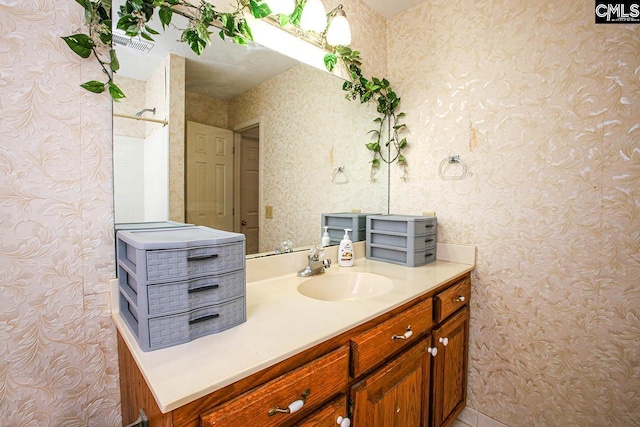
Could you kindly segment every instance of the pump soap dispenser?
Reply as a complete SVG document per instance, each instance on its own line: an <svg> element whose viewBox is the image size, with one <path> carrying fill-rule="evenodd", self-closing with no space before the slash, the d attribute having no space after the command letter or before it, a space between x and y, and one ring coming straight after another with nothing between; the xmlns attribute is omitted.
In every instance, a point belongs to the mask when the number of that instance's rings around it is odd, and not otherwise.
<svg viewBox="0 0 640 427"><path fill-rule="evenodd" d="M353 230L349 229L345 229L345 234L342 239L340 243L338 255L338 260L339 266L344 267L350 267L354 265L353 245L348 233Z"/></svg>
<svg viewBox="0 0 640 427"><path fill-rule="evenodd" d="M321 240L321 243L323 247L329 246L331 241L330 237L328 233L328 226L325 226L324 229L324 233Z"/></svg>

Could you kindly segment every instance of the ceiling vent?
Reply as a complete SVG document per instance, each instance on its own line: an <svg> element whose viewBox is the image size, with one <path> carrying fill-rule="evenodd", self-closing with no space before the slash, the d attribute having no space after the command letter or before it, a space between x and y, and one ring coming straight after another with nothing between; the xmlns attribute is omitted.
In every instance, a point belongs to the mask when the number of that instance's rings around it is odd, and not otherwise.
<svg viewBox="0 0 640 427"><path fill-rule="evenodd" d="M144 40L139 37L134 38L126 35L124 31L116 29L117 30L113 30L112 37L113 43L129 48L144 54L148 54L154 46L152 42Z"/></svg>

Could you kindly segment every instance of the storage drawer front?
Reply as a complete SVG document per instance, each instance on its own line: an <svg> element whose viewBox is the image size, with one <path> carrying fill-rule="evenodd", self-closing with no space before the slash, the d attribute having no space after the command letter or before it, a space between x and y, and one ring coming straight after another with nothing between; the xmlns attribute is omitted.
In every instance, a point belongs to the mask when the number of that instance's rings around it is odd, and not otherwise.
<svg viewBox="0 0 640 427"><path fill-rule="evenodd" d="M239 270L234 272L175 283L168 283L149 285L147 289L148 295L148 310L150 315L157 315L188 310L240 297L245 294L245 270Z"/></svg>
<svg viewBox="0 0 640 427"><path fill-rule="evenodd" d="M431 263L436 261L436 247L428 249L422 251L412 252L398 248L378 247L370 243L367 248L366 256L371 259L403 265L410 267L416 267Z"/></svg>
<svg viewBox="0 0 640 427"><path fill-rule="evenodd" d="M436 232L437 219L434 217L412 217L392 216L380 217L373 216L367 219L368 223L367 229L370 231L376 231L398 233L405 233L410 236L420 236L428 234L432 234Z"/></svg>
<svg viewBox="0 0 640 427"><path fill-rule="evenodd" d="M370 244L380 246L396 247L410 252L423 251L429 248L435 248L436 244L436 234L411 238L401 235L396 235L372 232L370 235Z"/></svg>
<svg viewBox="0 0 640 427"><path fill-rule="evenodd" d="M146 252L147 260L147 276L148 282L158 282L199 277L243 268L245 256L244 251L244 242L214 246L175 250L151 250Z"/></svg>
<svg viewBox="0 0 640 427"><path fill-rule="evenodd" d="M259 426L264 427L274 426L288 423L294 419L300 419L304 414L308 414L324 402L346 388L348 381L348 358L349 352L347 347L342 347L287 374L283 375L216 408L212 411L201 415L201 423L203 427L240 427L244 426L251 427ZM270 416L269 412L273 407L286 408L293 402L300 399L303 392L308 389L309 393L303 407L298 411L291 414L279 413Z"/></svg>
<svg viewBox="0 0 640 427"><path fill-rule="evenodd" d="M435 300L435 321L439 322L445 319L462 307L468 304L471 294L470 278L466 278L444 291L436 295Z"/></svg>
<svg viewBox="0 0 640 427"><path fill-rule="evenodd" d="M223 331L246 321L246 306L244 298L239 298L228 302L195 310L184 313L158 317L148 319L148 330L149 348L154 349L161 348L187 342L199 337Z"/></svg>
<svg viewBox="0 0 640 427"><path fill-rule="evenodd" d="M352 377L356 377L378 364L394 353L419 339L422 334L429 331L433 325L432 300L428 299L419 303L402 313L359 335L351 340L352 354ZM411 327L411 335L405 339L397 339L406 334L408 327Z"/></svg>

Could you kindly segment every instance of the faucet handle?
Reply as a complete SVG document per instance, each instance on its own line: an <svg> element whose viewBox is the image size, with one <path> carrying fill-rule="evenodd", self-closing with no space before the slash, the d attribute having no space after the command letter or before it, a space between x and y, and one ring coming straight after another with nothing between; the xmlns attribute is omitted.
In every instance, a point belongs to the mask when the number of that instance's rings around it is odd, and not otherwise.
<svg viewBox="0 0 640 427"><path fill-rule="evenodd" d="M324 250L321 245L316 245L311 248L309 257L317 260L318 259L323 256L324 256Z"/></svg>

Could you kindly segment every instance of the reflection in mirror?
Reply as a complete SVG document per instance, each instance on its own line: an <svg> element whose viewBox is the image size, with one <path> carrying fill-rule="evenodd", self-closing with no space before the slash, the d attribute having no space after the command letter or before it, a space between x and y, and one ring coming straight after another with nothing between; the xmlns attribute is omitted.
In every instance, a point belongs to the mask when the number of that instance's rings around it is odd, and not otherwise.
<svg viewBox="0 0 640 427"><path fill-rule="evenodd" d="M116 44L121 67L114 80L128 97L114 105L114 183L116 223L146 222L171 220L244 233L247 237L247 253L274 252L284 240L290 240L295 248L321 243L321 213L350 212L387 213L387 192L386 170L380 170L373 180L370 174L370 155L364 144L376 116L374 106L346 101L340 79L324 71L299 63L256 44L241 46L212 37L213 44L200 59L190 52L185 43L178 43L177 31L169 31L157 37L148 53Z"/></svg>

